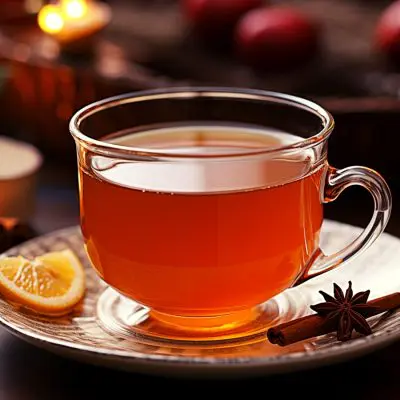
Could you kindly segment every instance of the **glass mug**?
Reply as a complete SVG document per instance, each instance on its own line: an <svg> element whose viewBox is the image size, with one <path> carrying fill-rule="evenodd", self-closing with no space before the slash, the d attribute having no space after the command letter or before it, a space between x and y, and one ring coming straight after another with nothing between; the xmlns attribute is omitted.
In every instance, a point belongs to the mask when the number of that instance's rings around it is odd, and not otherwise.
<svg viewBox="0 0 400 400"><path fill-rule="evenodd" d="M358 166L338 170L328 165L327 154L328 139L334 127L333 117L317 104L289 95L262 91L226 88L170 88L123 95L103 100L81 109L71 118L70 129L76 143L79 172L81 226L87 253L94 268L102 279L123 296L132 300L132 308L143 315L130 328L146 335L172 339L206 340L236 338L257 334L267 329L268 319L265 302L286 289L349 261L375 241L385 228L391 211L391 197L387 184L376 171ZM352 185L361 185L371 193L374 201L374 211L371 221L362 234L344 249L332 255L324 255L319 246L319 238L323 217L323 204L335 200L342 191Z"/></svg>

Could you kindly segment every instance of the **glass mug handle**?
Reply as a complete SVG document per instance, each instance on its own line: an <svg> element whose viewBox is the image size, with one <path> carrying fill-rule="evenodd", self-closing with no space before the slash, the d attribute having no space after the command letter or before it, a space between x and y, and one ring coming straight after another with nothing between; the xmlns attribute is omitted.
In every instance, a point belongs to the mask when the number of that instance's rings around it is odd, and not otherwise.
<svg viewBox="0 0 400 400"><path fill-rule="evenodd" d="M374 205L374 210L373 215L368 225L360 235L352 242L343 249L331 255L326 255L320 250L316 252L305 270L295 283L295 286L304 282L323 273L333 269L348 261L368 248L381 234L384 230L390 217L392 202L390 190L386 182L377 172L366 167L354 166L338 170L330 166L326 176L326 182L324 190L324 203L328 203L335 200L347 187L355 185L361 186L368 190L373 197Z"/></svg>

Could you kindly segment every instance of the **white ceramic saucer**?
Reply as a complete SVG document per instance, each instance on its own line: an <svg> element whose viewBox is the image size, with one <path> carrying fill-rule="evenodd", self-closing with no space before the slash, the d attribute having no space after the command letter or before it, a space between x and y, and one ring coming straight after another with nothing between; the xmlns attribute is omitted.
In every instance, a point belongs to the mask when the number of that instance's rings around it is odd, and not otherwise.
<svg viewBox="0 0 400 400"><path fill-rule="evenodd" d="M336 342L334 335L327 335L284 347L270 344L264 337L252 341L210 345L164 344L139 337L115 333L111 334L103 328L98 316L98 299L102 296L116 296L97 276L90 266L84 251L79 227L72 227L34 239L8 251L7 255L21 254L27 257L37 256L45 252L71 248L81 259L87 271L87 292L83 307L68 317L53 319L39 318L26 314L0 298L0 322L11 332L28 341L57 353L83 361L127 370L181 376L229 376L264 375L314 367L346 360L378 349L400 338L400 310L380 318L373 326L373 334L343 343ZM288 290L271 300L269 305L278 309L280 321L285 321L311 313L309 306L321 301L319 289L331 293L333 281L346 288L349 280L353 282L354 292L371 289L370 300L400 290L400 240L385 233L370 249L350 263L294 288ZM324 225L322 247L327 253L342 247L360 232L359 228L327 220Z"/></svg>

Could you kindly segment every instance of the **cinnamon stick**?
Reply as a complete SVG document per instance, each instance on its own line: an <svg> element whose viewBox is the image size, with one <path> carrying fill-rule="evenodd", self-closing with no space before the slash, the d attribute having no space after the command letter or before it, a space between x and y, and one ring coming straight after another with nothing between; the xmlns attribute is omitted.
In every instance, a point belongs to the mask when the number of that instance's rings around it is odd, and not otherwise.
<svg viewBox="0 0 400 400"><path fill-rule="evenodd" d="M312 314L286 323L284 323L271 328L267 332L268 340L272 343L282 346L286 346L294 343L300 341L314 337L330 333L335 331L337 327L335 320L329 320L316 314ZM364 311L362 314L365 318L369 318L387 311L400 307L400 293L395 293L390 295L372 300L367 303L371 308Z"/></svg>

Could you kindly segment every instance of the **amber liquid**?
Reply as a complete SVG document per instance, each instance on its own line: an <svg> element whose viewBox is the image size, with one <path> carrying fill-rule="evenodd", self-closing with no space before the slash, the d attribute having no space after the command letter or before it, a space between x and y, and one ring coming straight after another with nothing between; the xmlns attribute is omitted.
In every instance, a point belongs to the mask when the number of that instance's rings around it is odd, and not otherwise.
<svg viewBox="0 0 400 400"><path fill-rule="evenodd" d="M92 159L91 171L81 168L80 175L81 222L87 250L94 267L105 281L122 293L138 302L162 313L184 316L206 316L219 315L252 308L291 286L318 247L319 234L323 218L320 190L325 168L325 162L316 167L313 155L303 152L273 159L260 157L250 160L231 160L209 161L194 159L170 163L145 162L129 163L118 163L99 157ZM128 135L111 140L120 144L149 147L192 154L238 151L278 145L300 140L292 135L246 130L239 128L221 129L206 127L196 127Z"/></svg>

